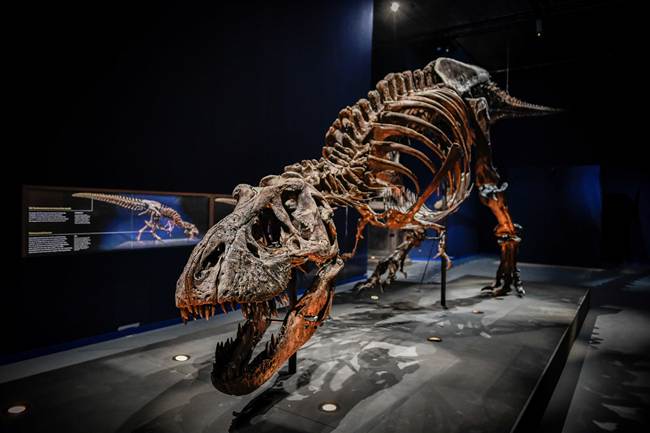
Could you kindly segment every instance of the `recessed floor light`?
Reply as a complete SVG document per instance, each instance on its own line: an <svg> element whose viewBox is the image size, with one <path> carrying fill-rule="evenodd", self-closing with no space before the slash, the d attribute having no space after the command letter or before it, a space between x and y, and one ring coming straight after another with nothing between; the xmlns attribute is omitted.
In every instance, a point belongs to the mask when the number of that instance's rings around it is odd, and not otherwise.
<svg viewBox="0 0 650 433"><path fill-rule="evenodd" d="M179 354L181 355L176 355L172 358L174 361L183 362L187 361L191 358L190 357L189 355Z"/></svg>
<svg viewBox="0 0 650 433"><path fill-rule="evenodd" d="M327 412L329 413L338 411L339 407L337 403L331 402L325 402L320 404L319 409L322 411Z"/></svg>
<svg viewBox="0 0 650 433"><path fill-rule="evenodd" d="M379 300L379 296L375 295L371 295L370 298L370 299L375 300Z"/></svg>
<svg viewBox="0 0 650 433"><path fill-rule="evenodd" d="M483 311L479 310L475 310L477 309L471 311L473 312L471 313L476 314L483 314Z"/></svg>
<svg viewBox="0 0 650 433"><path fill-rule="evenodd" d="M431 336L427 338L428 341L435 342L441 342L442 340L442 338L437 336Z"/></svg>
<svg viewBox="0 0 650 433"><path fill-rule="evenodd" d="M24 414L27 410L27 405L25 404L17 404L10 407L6 410L7 414L12 415L19 415Z"/></svg>

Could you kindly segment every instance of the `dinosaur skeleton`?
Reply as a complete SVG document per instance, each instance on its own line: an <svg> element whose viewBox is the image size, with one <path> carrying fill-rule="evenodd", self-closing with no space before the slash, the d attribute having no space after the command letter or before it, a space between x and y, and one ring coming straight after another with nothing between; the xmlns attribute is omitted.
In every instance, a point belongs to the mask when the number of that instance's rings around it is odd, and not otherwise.
<svg viewBox="0 0 650 433"><path fill-rule="evenodd" d="M139 241L146 230L158 241L162 241L162 239L157 233L159 230L165 232L170 236L176 226L182 228L186 237L193 239L198 235L199 231L195 225L183 220L178 212L172 208L157 201L143 199L121 195L100 193L80 192L71 195L74 197L86 198L112 204L137 212L139 216L144 215L148 215L149 219L144 221L144 226L138 230L136 240ZM161 222L163 218L167 219L166 223L162 226Z"/></svg>
<svg viewBox="0 0 650 433"><path fill-rule="evenodd" d="M496 295L513 289L523 293L516 264L516 253L520 238L508 212L498 173L492 165L489 135L489 124L502 118L552 113L556 110L523 102L498 89L484 69L445 58L439 58L420 70L389 74L365 98L342 110L326 134L322 158L302 161L286 167L282 174L264 177L256 187L240 183L233 191L234 211L209 230L193 251L177 283L175 302L184 320L200 317L210 318L219 304L224 311L239 304L246 320L235 337L217 345L211 378L214 386L225 393L239 395L250 393L267 381L310 337L328 316L333 300L333 281L343 266L344 259L351 257L366 225L409 230L413 232L391 263L402 260L413 244L419 242L428 228L444 235L442 220L457 209L470 192L472 153L474 149L474 174L482 202L492 210L498 222L495 232L501 248L501 260L493 290ZM277 311L279 297L283 297L294 268L311 265L317 269L315 282L286 313L280 330L253 359L253 353ZM360 214L355 245L350 253L340 254L332 216L334 207L352 207ZM399 156L422 165L432 178L422 186L413 169L401 162ZM380 200L386 203L384 211L374 211L368 203ZM413 185L407 188L400 179L408 180Z"/></svg>

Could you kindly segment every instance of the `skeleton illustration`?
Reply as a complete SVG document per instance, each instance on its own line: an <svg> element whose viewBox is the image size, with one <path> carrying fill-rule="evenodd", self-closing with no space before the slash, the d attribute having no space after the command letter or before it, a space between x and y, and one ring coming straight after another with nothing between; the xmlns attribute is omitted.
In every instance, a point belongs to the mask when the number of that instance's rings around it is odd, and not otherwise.
<svg viewBox="0 0 650 433"><path fill-rule="evenodd" d="M158 241L162 241L162 239L157 233L159 230L165 232L170 236L175 227L179 227L183 230L186 237L193 240L199 233L197 227L193 224L183 220L178 212L172 208L157 201L143 199L121 195L100 193L80 192L71 195L74 197L86 198L112 204L137 212L139 216L144 215L148 215L149 219L144 221L144 226L138 230L136 240L140 241L144 232L148 230L151 235ZM167 220L163 226L161 223L163 218Z"/></svg>
<svg viewBox="0 0 650 433"><path fill-rule="evenodd" d="M215 387L225 393L239 395L252 392L265 382L304 344L327 317L332 304L334 279L356 248L343 255L339 250L332 214L335 207L353 207L360 215L356 236L357 243L367 223L378 227L410 230L412 234L386 262L385 271L394 273L410 248L422 240L428 228L444 235L443 219L457 209L471 191L471 163L473 158L475 180L482 202L492 210L498 221L495 231L501 250L501 261L492 290L494 294L505 294L513 289L524 294L516 264L516 253L519 242L518 227L510 218L497 171L492 165L489 134L489 125L502 118L553 113L554 109L522 102L496 87L484 69L445 58L439 58L420 70L389 74L363 100L343 109L326 134L322 159L304 161L285 167L283 174L264 177L257 187L239 184L233 193L235 207L232 213L210 229L193 251L177 284L176 303L184 320L194 317L212 317L218 304L225 311L239 303L246 321L235 337L217 345L212 380ZM294 267L313 266L317 271L314 283L286 314L280 330L252 360L253 352L277 312L276 300L284 295ZM431 179L422 186L413 169L399 161L401 156L429 171ZM370 200L386 202L384 211L372 210ZM412 182L412 187L405 186L402 179Z"/></svg>

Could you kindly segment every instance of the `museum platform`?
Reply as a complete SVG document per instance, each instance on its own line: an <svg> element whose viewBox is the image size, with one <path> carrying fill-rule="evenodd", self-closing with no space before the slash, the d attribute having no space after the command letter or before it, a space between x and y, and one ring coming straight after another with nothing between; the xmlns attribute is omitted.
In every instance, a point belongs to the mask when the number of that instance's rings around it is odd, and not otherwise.
<svg viewBox="0 0 650 433"><path fill-rule="evenodd" d="M598 282L600 270L521 264L527 294L523 299L513 295L497 298L482 295L479 289L490 282L496 269L496 260L484 257L458 263L448 274L447 309L440 308L439 289L431 264L414 263L407 269L409 277L400 279L383 293L366 292L356 297L349 290L353 284L338 287L331 318L298 353L298 372L293 375L279 374L252 395L236 397L217 392L210 383L211 361L216 343L236 332L239 312L216 319L175 326L0 367L2 408L24 401L29 411L22 416L2 416L2 431L129 432L477 432L530 431L543 413L589 305L589 286ZM171 359L179 353L191 356L187 362L178 362ZM439 337L441 341L429 341L429 337Z"/></svg>

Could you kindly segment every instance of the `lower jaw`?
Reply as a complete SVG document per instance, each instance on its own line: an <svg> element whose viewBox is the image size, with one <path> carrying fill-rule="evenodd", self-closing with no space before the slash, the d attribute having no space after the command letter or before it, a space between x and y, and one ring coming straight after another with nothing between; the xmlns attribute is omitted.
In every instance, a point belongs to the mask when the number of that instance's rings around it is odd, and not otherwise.
<svg viewBox="0 0 650 433"><path fill-rule="evenodd" d="M292 310L285 320L287 327L285 332L272 355L261 359L255 359L249 365L246 359L247 364L240 375L233 377L224 377L222 366L214 365L211 380L216 389L229 395L243 395L248 394L256 390L270 379L287 361L313 334L316 330L316 326L305 326L303 320Z"/></svg>
<svg viewBox="0 0 650 433"><path fill-rule="evenodd" d="M295 308L287 313L284 323L285 330L272 355L259 359L255 359L249 364L248 359L243 361L248 363L243 369L242 374L235 377L224 377L222 367L215 364L211 377L212 383L217 390L232 395L243 395L248 394L256 390L271 378L303 344L307 342L315 332L320 322L306 321L300 313L314 309L309 313L313 314L317 311L321 311L331 301L328 297L324 302L309 303L308 308ZM300 307L301 302L308 301L304 295L299 302L297 307Z"/></svg>
<svg viewBox="0 0 650 433"><path fill-rule="evenodd" d="M218 371L216 363L211 376L212 383L217 390L232 395L243 395L251 393L268 381L301 346L309 340L323 320L327 317L333 300L332 281L343 265L342 260L338 260L331 266L324 267L319 274L312 286L286 315L283 325L285 329L272 355L260 360L255 359L249 364L250 357L241 361L247 363L240 375L233 377L224 377L223 370ZM318 321L305 320L305 317L318 317ZM261 338L263 332L258 336ZM258 339L255 344L259 343Z"/></svg>

